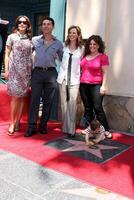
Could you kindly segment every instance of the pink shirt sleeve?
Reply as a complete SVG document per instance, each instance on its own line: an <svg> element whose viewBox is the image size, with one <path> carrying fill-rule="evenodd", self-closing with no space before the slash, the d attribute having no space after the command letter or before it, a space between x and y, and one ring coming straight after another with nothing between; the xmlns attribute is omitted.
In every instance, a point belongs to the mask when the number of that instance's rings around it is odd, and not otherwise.
<svg viewBox="0 0 134 200"><path fill-rule="evenodd" d="M107 55L106 54L102 54L101 59L101 66L105 66L105 65L109 66L109 59Z"/></svg>

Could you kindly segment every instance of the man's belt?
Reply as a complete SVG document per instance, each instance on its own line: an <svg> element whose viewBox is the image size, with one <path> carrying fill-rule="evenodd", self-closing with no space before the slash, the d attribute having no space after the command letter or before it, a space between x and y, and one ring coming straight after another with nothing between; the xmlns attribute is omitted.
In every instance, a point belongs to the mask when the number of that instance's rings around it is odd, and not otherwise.
<svg viewBox="0 0 134 200"><path fill-rule="evenodd" d="M45 67L37 66L33 69L45 71L50 71L55 69L55 67Z"/></svg>

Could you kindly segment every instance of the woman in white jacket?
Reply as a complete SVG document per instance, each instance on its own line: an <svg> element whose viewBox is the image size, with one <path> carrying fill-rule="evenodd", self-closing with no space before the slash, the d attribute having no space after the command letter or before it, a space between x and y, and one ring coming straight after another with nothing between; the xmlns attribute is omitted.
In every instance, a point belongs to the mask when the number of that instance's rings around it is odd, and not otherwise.
<svg viewBox="0 0 134 200"><path fill-rule="evenodd" d="M77 102L77 98L79 90L80 78L80 61L82 57L83 53L83 43L81 31L80 27L76 26L72 25L74 26L69 27L68 31L68 35L66 41L65 40L65 45L63 49L63 57L58 76L57 81L59 84L59 88L61 101L62 119L62 130L64 133L68 133L68 137L74 137L75 135L76 115Z"/></svg>

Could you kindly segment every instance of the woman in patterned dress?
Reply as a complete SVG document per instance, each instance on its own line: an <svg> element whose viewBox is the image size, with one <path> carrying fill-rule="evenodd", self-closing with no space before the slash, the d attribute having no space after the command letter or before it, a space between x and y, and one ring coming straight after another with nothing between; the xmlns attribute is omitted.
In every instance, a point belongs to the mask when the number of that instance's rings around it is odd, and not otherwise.
<svg viewBox="0 0 134 200"><path fill-rule="evenodd" d="M16 19L14 32L8 36L6 44L5 57L5 77L8 81L7 86L7 91L9 96L10 94L11 98L11 122L9 127L8 132L9 135L13 135L15 131L18 131L20 127L20 121L22 114L24 103L24 98L27 94L29 86L30 76L31 78L32 60L32 54L31 33L31 24L29 18L25 16L20 16Z"/></svg>

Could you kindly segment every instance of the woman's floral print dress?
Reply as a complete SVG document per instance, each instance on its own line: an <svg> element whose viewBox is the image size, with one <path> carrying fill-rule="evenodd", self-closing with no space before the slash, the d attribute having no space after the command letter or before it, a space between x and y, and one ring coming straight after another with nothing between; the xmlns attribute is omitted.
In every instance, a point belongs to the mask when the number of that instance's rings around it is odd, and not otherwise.
<svg viewBox="0 0 134 200"><path fill-rule="evenodd" d="M28 87L29 89L29 84L31 76L32 62L32 46L31 41L26 37L28 36L24 35L23 36L18 33L14 33L10 35L9 34L6 44L7 45L11 47L11 50L9 64L9 77L7 85L7 91L10 96L13 96L22 97L27 95Z"/></svg>

